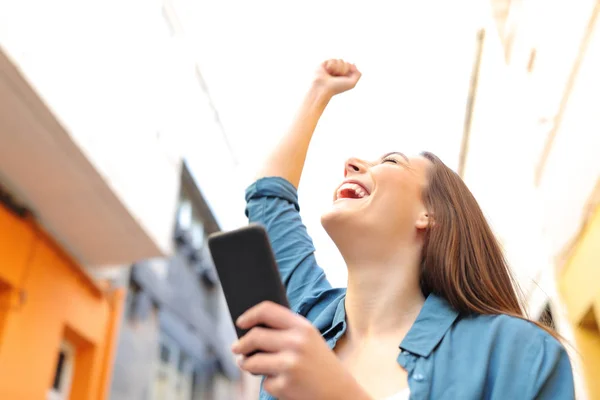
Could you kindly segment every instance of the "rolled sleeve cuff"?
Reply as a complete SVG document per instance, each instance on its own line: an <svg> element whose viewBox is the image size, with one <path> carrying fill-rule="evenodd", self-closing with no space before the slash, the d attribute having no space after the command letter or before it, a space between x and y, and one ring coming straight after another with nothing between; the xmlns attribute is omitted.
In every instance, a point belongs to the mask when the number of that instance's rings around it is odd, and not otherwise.
<svg viewBox="0 0 600 400"><path fill-rule="evenodd" d="M290 182L283 178L279 177L265 177L256 181L247 188L245 194L245 199L248 204L253 200L257 200L266 197L273 197L282 199L287 201L293 205L298 212L299 210L298 195L297 190ZM246 209L246 216L248 216L248 212Z"/></svg>

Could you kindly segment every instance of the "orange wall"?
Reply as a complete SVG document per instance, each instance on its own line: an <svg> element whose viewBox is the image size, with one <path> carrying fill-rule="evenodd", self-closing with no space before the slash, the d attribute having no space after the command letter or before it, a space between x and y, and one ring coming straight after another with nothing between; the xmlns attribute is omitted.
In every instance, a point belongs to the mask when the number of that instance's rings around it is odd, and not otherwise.
<svg viewBox="0 0 600 400"><path fill-rule="evenodd" d="M47 235L39 231L34 223L18 219L0 204L0 399L37 400L44 399L52 382L60 344L64 338L76 346L75 368L72 381L70 398L78 400L93 399L104 399L112 365L114 346L124 295L118 291L115 295L106 295L91 284L78 267Z"/></svg>

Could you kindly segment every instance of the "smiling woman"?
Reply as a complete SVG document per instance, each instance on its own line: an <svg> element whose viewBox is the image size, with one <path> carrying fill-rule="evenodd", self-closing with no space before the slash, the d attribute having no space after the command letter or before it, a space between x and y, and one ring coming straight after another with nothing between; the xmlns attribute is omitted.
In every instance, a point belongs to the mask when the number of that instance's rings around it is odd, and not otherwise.
<svg viewBox="0 0 600 400"><path fill-rule="evenodd" d="M460 177L429 152L410 157L394 152L372 161L350 158L345 164L343 181L335 189L332 207L322 215L321 223L343 256L348 270L348 289L333 289L315 259L313 244L300 217L297 190L311 137L321 115L332 96L354 88L361 75L356 67L338 59L323 63L293 125L246 194L248 220L264 224L269 234L292 311L270 303L261 304L243 314L236 324L251 331L232 347L236 354L254 354L241 360L242 369L265 376L260 399L376 399L425 398L478 399L535 398L570 399L574 397L571 365L564 349L552 333L525 319L506 261L476 201Z"/></svg>

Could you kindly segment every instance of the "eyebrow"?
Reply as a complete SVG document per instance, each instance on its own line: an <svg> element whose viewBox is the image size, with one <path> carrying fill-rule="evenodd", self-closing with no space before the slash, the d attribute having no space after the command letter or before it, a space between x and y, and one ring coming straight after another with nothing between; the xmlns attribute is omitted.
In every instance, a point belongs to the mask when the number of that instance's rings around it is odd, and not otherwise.
<svg viewBox="0 0 600 400"><path fill-rule="evenodd" d="M398 155L402 157L409 165L410 163L410 162L407 156L404 154L400 152L390 152L386 154L381 158L384 159L392 155Z"/></svg>

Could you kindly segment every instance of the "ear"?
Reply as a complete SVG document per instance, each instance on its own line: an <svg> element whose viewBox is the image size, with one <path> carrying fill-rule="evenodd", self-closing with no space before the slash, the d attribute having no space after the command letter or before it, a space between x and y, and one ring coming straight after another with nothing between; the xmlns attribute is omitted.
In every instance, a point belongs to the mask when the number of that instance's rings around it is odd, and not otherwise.
<svg viewBox="0 0 600 400"><path fill-rule="evenodd" d="M429 226L430 222L429 214L425 209L424 211L420 213L418 218L415 223L415 227L420 230L424 230L425 229Z"/></svg>

